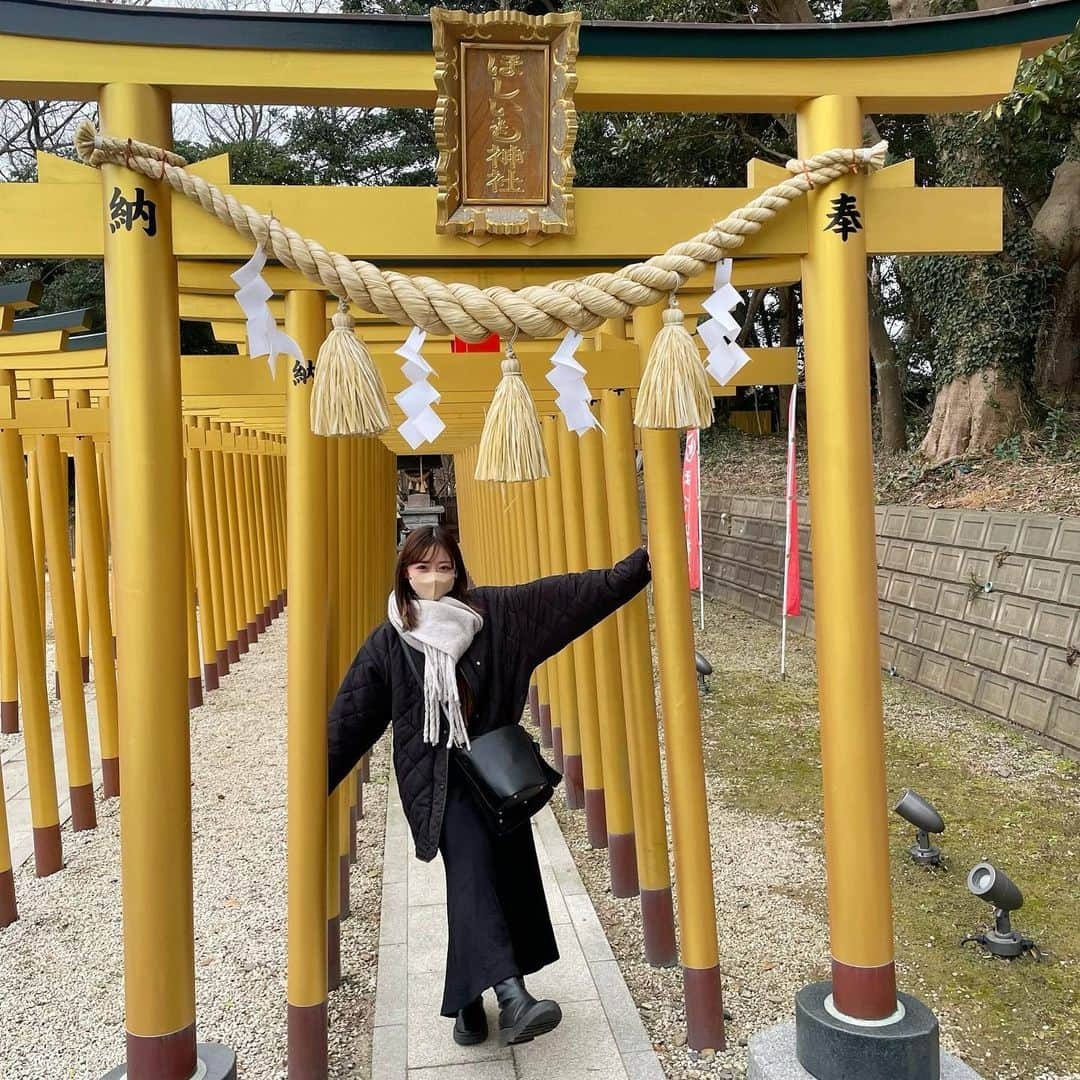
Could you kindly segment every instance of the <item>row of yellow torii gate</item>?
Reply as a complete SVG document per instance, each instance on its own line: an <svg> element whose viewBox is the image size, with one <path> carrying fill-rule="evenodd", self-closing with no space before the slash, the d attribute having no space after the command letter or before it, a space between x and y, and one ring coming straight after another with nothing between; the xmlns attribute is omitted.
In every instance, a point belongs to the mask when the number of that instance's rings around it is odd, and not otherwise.
<svg viewBox="0 0 1080 1080"><path fill-rule="evenodd" d="M250 257L252 244L161 184L107 163L100 173L43 155L36 184L0 184L0 258L104 258L109 351L96 368L65 353L62 339L31 354L18 336L1 337L0 484L12 615L33 632L16 638L23 724L45 742L40 577L33 555L32 507L58 483L28 487L22 452L75 455L77 486L104 475L110 531L80 522L92 655L102 668L93 613L104 627L104 538L110 539L121 796L127 1062L116 1075L155 1080L231 1075L234 1066L212 1046L196 1050L188 724L192 613L198 613L204 679L222 648L214 590L221 592L225 651L288 594L288 981L290 1078L326 1077L326 1007L351 819L359 784L326 802L325 709L353 649L383 614L394 550L394 456L406 447L393 433L379 440L321 440L309 430L311 384L245 356L180 357L179 318L211 320L220 341L242 341L229 270ZM791 205L738 252L736 287L802 282L833 998L842 1015L878 1023L895 1012L878 643L866 320L867 255L1000 250L1001 190L918 188L910 161L843 179L843 191L861 207L863 228L841 238L829 230L829 186ZM592 28L578 67L578 109L795 113L800 156L862 144L865 114L979 109L1010 92L1018 63L1070 29L1075 3L971 16L958 50L955 24L847 30L723 28ZM117 11L85 41L56 38L34 0L13 0L0 9L0 95L98 102L103 133L170 147L174 101L432 106L431 57L413 20L322 22L274 16L235 26L211 48L171 13ZM446 431L430 452L455 453L465 555L479 583L608 563L640 542L629 404L661 311L649 307L599 331L583 359L607 435L571 439L556 420L545 374L553 342L525 343L518 351L541 416L553 477L504 489L469 479L483 412L499 374L496 364L432 341L424 352L438 372ZM432 190L231 186L225 160L194 165L233 194L345 253L440 278L511 287L638 260L693 235L787 173L755 160L745 189L576 190L577 232L528 249L499 237L480 249L435 232ZM586 806L593 843L609 843L615 889L640 892L650 961L676 960L646 617L643 599L540 670L534 703L557 740L570 798ZM641 431L678 914L678 960L683 968L690 1047L722 1046L722 1008L676 431ZM328 297L299 275L271 265L266 272L285 331L313 358L327 332ZM133 195L136 182L157 208L156 230L109 228L112 191ZM360 319L391 395L405 386L392 350L402 332ZM794 378L793 355L756 355L743 381L780 384ZM244 496L271 516L244 544ZM199 34L214 36L231 18L200 16ZM101 489L76 498L88 520ZM327 27L358 44L319 42ZM51 798L34 824L52 830ZM88 463L94 450L107 455L103 475ZM63 705L75 676L60 672Z"/></svg>
<svg viewBox="0 0 1080 1080"><path fill-rule="evenodd" d="M289 528L307 580L293 590L290 677L290 830L304 840L290 845L290 1013L307 1029L312 1005L325 1025L324 998L340 981L339 922L348 912L348 869L363 808L363 783L345 783L325 802L325 712L360 641L384 616L393 563L397 453L411 450L394 431L379 440L321 440L306 432L308 391L281 358L275 371L245 354L244 315L229 292L231 263L180 263L177 296L180 318L211 323L216 341L241 348L241 353L180 356L186 499L182 522L188 707L198 707L284 607ZM77 334L86 327L72 317L20 318L41 292L31 283L0 307L0 495L4 513L0 647L5 732L25 731L37 874L48 875L62 869L60 816L46 687L45 644L46 587L50 598L73 830L95 827L94 789L83 685L93 669L104 798L121 794L119 760L147 752L148 787L131 791L134 769L124 764L124 794L130 802L152 799L159 815L171 812L162 786L161 741L128 732L133 748L120 752L109 534L111 372L104 335ZM424 351L439 373L440 413L449 427L436 450L455 453L462 544L477 582L504 583L610 563L641 542L632 408L638 375L661 316L659 307L602 326L581 349L605 437L595 430L578 439L556 418L555 392L544 379L556 341L520 342L517 350L541 416L552 477L534 484L479 484L471 479L483 413L498 377L497 367L431 338ZM653 964L674 965L677 955L645 595L538 670L530 698L543 741L566 772L568 805L585 809L591 842L610 849L613 894L642 897L646 955ZM702 910L683 935L683 958L716 951L707 827L699 739L675 738L668 753L676 774L687 778L681 851ZM160 868L182 868L190 857L190 835L173 834L187 849L168 852L160 836L123 833L125 867L158 866L158 888L181 918L190 899ZM296 289L270 305L308 355L317 350L336 302L316 290ZM728 387L712 386L715 396L733 396L736 385L790 384L797 374L794 348L751 349L751 362ZM150 977L161 938L139 903L127 907L128 982ZM372 317L361 324L390 393L405 387L397 349L404 329ZM666 481L653 495L653 547L662 546L661 513L669 524L672 550L683 543L676 440ZM743 289L797 281L798 260L781 256L737 263L733 281ZM286 432L291 408L304 424L307 461L286 523ZM0 815L0 923L17 918L10 850ZM697 707L693 667L671 664L671 693ZM73 459L76 517L74 565L68 548L68 457ZM687 287L682 306L693 319L712 286L703 278ZM44 180L82 168L42 153L38 168ZM557 267L516 271L523 282L556 277ZM169 1007L144 986L136 997L151 1012ZM689 622L676 650L692 658ZM228 169L219 158L198 168L210 172ZM158 631L155 649L171 647ZM325 610L324 643L316 629Z"/></svg>

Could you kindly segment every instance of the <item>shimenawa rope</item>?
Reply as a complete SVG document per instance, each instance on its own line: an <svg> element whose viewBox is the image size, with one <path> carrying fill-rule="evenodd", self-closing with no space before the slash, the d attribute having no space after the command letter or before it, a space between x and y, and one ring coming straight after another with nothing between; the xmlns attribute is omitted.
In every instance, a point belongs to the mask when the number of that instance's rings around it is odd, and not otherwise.
<svg viewBox="0 0 1080 1080"><path fill-rule="evenodd" d="M481 341L493 332L508 339L516 333L531 338L559 336L568 329L583 332L594 329L606 319L625 318L636 307L653 304L679 289L687 280L739 247L790 202L814 188L863 167L873 172L884 165L887 143L883 140L871 148L833 149L805 160L792 159L785 164L792 177L770 188L705 231L645 261L618 270L512 290L497 286L486 288L381 270L373 264L332 252L184 169L185 158L149 144L101 135L90 121L81 123L74 141L80 158L89 165L121 164L154 180L161 178L240 234L264 246L272 257L368 312L380 313L395 323L418 326L433 335L455 335L467 341Z"/></svg>

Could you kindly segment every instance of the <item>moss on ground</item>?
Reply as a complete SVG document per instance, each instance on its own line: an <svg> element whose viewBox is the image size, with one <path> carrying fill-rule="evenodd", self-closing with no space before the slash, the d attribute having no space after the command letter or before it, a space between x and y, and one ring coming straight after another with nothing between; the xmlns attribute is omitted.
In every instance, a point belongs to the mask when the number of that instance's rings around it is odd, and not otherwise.
<svg viewBox="0 0 1080 1080"><path fill-rule="evenodd" d="M889 814L898 985L930 1005L959 1052L988 1080L1025 1080L1080 1071L1080 768L972 711L938 701L912 687L887 679L884 685L889 808L909 785L934 802L947 822L940 841L949 869L933 871L914 865L906 854L915 832L895 814ZM702 703L706 764L724 799L752 813L806 823L808 843L820 845L821 781L813 643L798 638L791 641L791 678L781 682L776 673L777 628L711 603L708 623L698 642L717 672ZM991 859L1024 890L1026 905L1014 916L1015 927L1038 941L1045 953L1041 964L1028 960L1008 962L985 957L974 945L958 946L961 938L992 923L992 909L966 891L966 871L981 859ZM814 907L824 907L824 882L818 896L805 897Z"/></svg>

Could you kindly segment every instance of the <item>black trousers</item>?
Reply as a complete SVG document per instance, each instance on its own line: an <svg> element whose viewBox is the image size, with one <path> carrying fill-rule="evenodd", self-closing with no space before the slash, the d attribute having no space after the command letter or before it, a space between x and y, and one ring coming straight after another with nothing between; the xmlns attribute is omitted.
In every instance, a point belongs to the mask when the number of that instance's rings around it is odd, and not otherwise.
<svg viewBox="0 0 1080 1080"><path fill-rule="evenodd" d="M514 975L526 975L560 959L545 897L531 826L528 822L502 838L489 828L467 787L467 782L451 753L447 782L446 804L439 845L446 875L448 942L442 1016L451 1017L495 983Z"/></svg>

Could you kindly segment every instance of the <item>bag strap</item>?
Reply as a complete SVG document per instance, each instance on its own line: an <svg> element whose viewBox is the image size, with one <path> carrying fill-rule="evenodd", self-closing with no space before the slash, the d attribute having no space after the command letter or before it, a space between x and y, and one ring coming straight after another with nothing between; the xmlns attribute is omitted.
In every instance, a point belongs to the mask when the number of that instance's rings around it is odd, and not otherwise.
<svg viewBox="0 0 1080 1080"><path fill-rule="evenodd" d="M399 638L408 663L419 684L423 687L423 681L420 675L413 656L414 649L403 639Z"/></svg>

